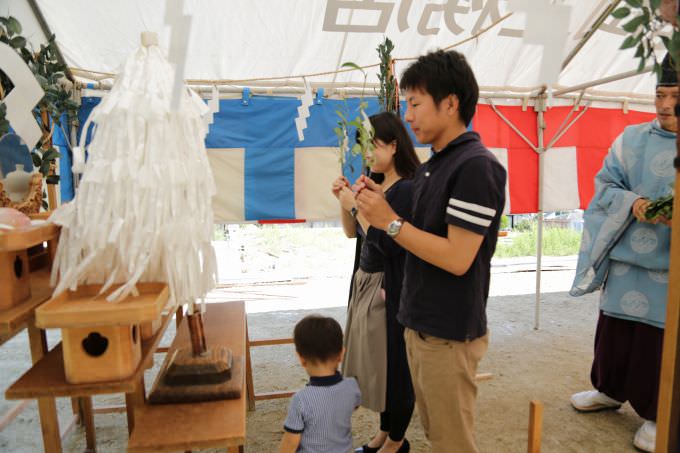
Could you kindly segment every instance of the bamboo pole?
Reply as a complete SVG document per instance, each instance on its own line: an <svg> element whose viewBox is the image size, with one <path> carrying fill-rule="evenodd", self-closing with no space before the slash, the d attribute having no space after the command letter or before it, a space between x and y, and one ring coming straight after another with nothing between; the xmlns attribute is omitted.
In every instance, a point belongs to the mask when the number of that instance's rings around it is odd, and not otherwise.
<svg viewBox="0 0 680 453"><path fill-rule="evenodd" d="M664 453L677 452L680 445L678 429L680 425L680 362L677 357L680 346L680 199L679 195L680 183L680 134L676 134L676 145L677 155L674 162L676 171L675 192L672 224L668 295L664 335L660 383L657 414L657 423L656 452ZM676 117L680 117L680 99L675 109Z"/></svg>
<svg viewBox="0 0 680 453"><path fill-rule="evenodd" d="M674 205L673 206L674 217L672 223L668 295L665 326L657 414L657 430L655 451L662 453L677 452L679 445L678 430L680 426L680 362L678 358L678 349L680 349L680 240L680 201L678 190L680 186L680 134L676 133L676 157L674 161L674 165L676 172ZM660 9L661 16L677 28L677 20L678 4L676 0L663 0ZM680 98L675 109L675 116L680 118Z"/></svg>
<svg viewBox="0 0 680 453"><path fill-rule="evenodd" d="M50 119L46 109L41 107L41 116L43 135L43 143L41 147L43 150L52 148L52 137L50 131ZM48 206L48 210L53 210L57 208L57 198L55 185L47 183ZM50 167L48 175L55 175L55 167L53 163Z"/></svg>
<svg viewBox="0 0 680 453"><path fill-rule="evenodd" d="M537 123L538 145L536 151L538 155L539 162L538 181L538 207L537 214L538 218L537 233L536 260L536 278L535 301L535 318L534 329L538 330L540 326L541 281L543 248L544 212L543 210L544 192L543 188L544 184L544 155L546 151L544 140L544 134L546 125L544 117L545 105L545 96L537 98L535 108L537 112Z"/></svg>

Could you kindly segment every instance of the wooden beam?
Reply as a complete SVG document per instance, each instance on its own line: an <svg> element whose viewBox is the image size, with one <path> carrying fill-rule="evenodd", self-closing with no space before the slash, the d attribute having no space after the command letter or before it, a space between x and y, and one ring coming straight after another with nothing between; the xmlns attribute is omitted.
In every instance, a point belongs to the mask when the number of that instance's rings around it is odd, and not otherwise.
<svg viewBox="0 0 680 453"><path fill-rule="evenodd" d="M279 399L292 397L297 391L276 391L274 392L268 392L257 394L255 394L254 398L256 401L274 399Z"/></svg>
<svg viewBox="0 0 680 453"><path fill-rule="evenodd" d="M252 366L250 350L250 343L248 331L247 316L245 329L246 333L246 346L245 350L246 358L246 378L247 406L249 411L255 410L255 400L254 387L252 373Z"/></svg>
<svg viewBox="0 0 680 453"><path fill-rule="evenodd" d="M85 429L86 439L86 446L89 451L96 451L96 437L94 421L94 417L92 397L88 396L86 397L78 397L77 400L79 408L80 420Z"/></svg>
<svg viewBox="0 0 680 453"><path fill-rule="evenodd" d="M128 434L131 435L134 429L136 416L136 412L145 405L146 401L144 380L144 376L142 373L137 379L135 389L131 392L125 394L128 428Z"/></svg>
<svg viewBox="0 0 680 453"><path fill-rule="evenodd" d="M61 453L61 436L59 430L55 398L49 397L37 398L42 433L43 437L43 445L45 453Z"/></svg>
<svg viewBox="0 0 680 453"><path fill-rule="evenodd" d="M74 415L71 419L68 424L63 430L60 434L61 441L67 438L70 434L70 433L74 431L80 420L78 416Z"/></svg>
<svg viewBox="0 0 680 453"><path fill-rule="evenodd" d="M541 436L543 412L543 405L541 401L533 400L530 403L529 429L528 436L528 453L540 453L541 449Z"/></svg>
<svg viewBox="0 0 680 453"><path fill-rule="evenodd" d="M293 338L279 338L275 339L249 340L248 343L248 347L268 346L275 345L290 344L294 343Z"/></svg>
<svg viewBox="0 0 680 453"><path fill-rule="evenodd" d="M656 451L662 453L674 453L678 451L679 442L678 435L678 429L680 425L680 360L678 360L678 351L680 347L679 323L680 319L680 198L676 192L673 209L674 213L671 242L668 295L664 333L660 385L658 400L657 421ZM676 187L680 187L680 170L676 174Z"/></svg>
<svg viewBox="0 0 680 453"><path fill-rule="evenodd" d="M120 406L109 406L93 407L93 414L119 413L126 412L126 406L122 405L118 405Z"/></svg>
<svg viewBox="0 0 680 453"><path fill-rule="evenodd" d="M246 336L247 340L246 357L246 386L249 411L255 410L255 401L274 399L288 398L294 395L296 391L282 391L266 392L255 394L254 390L252 364L250 354L250 347L268 346L290 344L294 343L293 338L280 338L270 339L250 340L248 336L247 325L246 323ZM493 378L493 373L478 373L476 376L476 381L485 381Z"/></svg>
<svg viewBox="0 0 680 453"><path fill-rule="evenodd" d="M30 400L25 400L16 404L4 414L0 420L0 432L9 424L30 404Z"/></svg>

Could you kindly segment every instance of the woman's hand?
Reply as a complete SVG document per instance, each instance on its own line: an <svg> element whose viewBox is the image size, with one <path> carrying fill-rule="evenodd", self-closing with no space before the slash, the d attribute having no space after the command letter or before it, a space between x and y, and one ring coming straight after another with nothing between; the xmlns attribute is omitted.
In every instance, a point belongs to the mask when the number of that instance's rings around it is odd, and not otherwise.
<svg viewBox="0 0 680 453"><path fill-rule="evenodd" d="M350 184L346 177L342 176L339 176L332 184L332 192L334 196L338 199L340 199L340 193L341 191L344 187L349 188Z"/></svg>

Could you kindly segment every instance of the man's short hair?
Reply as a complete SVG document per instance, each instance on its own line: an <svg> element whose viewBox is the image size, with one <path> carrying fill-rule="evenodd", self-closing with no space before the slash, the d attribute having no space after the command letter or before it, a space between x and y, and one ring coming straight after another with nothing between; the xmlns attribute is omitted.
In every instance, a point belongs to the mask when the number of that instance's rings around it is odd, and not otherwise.
<svg viewBox="0 0 680 453"><path fill-rule="evenodd" d="M445 98L451 94L456 95L459 101L459 112L461 121L466 125L470 123L475 112L479 95L479 89L474 73L463 55L453 50L445 51L439 50L422 56L408 67L401 77L400 86L403 90L412 89L419 89L431 95L437 105Z"/></svg>
<svg viewBox="0 0 680 453"><path fill-rule="evenodd" d="M340 325L335 319L318 315L309 315L297 323L294 329L294 343L298 354L306 360L322 363L335 358L342 352L343 344L343 333Z"/></svg>

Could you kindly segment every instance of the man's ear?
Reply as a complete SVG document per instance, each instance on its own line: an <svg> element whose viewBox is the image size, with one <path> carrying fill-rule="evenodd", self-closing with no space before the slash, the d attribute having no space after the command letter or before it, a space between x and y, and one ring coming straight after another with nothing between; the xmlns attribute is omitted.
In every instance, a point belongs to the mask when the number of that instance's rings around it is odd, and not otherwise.
<svg viewBox="0 0 680 453"><path fill-rule="evenodd" d="M447 98L447 112L449 115L453 115L455 113L459 111L459 101L458 97L454 94L450 94Z"/></svg>

